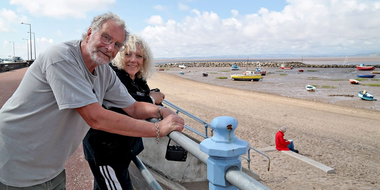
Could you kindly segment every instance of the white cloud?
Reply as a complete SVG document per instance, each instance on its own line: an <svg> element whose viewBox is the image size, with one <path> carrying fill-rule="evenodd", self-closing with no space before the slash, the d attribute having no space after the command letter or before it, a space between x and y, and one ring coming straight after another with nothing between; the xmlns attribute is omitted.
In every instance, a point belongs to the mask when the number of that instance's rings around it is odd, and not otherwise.
<svg viewBox="0 0 380 190"><path fill-rule="evenodd" d="M155 9L159 11L165 11L167 8L165 6L159 5L155 5L154 8Z"/></svg>
<svg viewBox="0 0 380 190"><path fill-rule="evenodd" d="M172 20L156 22L155 26L146 27L142 32L142 36L150 43L157 57L207 56L212 55L231 55L268 54L345 54L367 52L379 52L380 42L380 1L358 0L316 0L312 1L296 0L288 0L288 5L281 11L270 11L263 7L256 13L245 15L238 15L238 10L231 10L232 17L223 19L213 12L201 12L195 9L191 11L193 15L176 22Z"/></svg>
<svg viewBox="0 0 380 190"><path fill-rule="evenodd" d="M8 10L4 8L3 7L0 11L0 32L12 32L16 30L10 26L14 23L28 22L29 20L27 17L17 14L11 10Z"/></svg>
<svg viewBox="0 0 380 190"><path fill-rule="evenodd" d="M231 10L232 15L234 16L238 16L239 12L236 10Z"/></svg>
<svg viewBox="0 0 380 190"><path fill-rule="evenodd" d="M179 2L178 7L180 10L188 10L190 7L184 4L180 3Z"/></svg>
<svg viewBox="0 0 380 190"><path fill-rule="evenodd" d="M37 39L37 42L48 43L49 44L53 44L54 42L54 40L53 39L49 39L42 37L44 38Z"/></svg>
<svg viewBox="0 0 380 190"><path fill-rule="evenodd" d="M102 10L107 10L107 8L115 3L115 0L33 0L32 2L29 0L10 0L9 4L19 6L23 10L27 10L31 14L35 16L47 16L57 18L73 17L74 18L85 18L87 11Z"/></svg>
<svg viewBox="0 0 380 190"><path fill-rule="evenodd" d="M148 19L146 21L147 23L155 25L162 25L164 22L161 16L157 15L153 15L155 16L152 16Z"/></svg>

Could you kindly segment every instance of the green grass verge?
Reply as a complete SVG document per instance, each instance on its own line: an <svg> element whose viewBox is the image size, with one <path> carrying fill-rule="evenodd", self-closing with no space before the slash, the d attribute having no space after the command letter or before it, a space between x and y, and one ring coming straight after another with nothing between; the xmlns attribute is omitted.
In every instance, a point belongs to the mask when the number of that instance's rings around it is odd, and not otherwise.
<svg viewBox="0 0 380 190"><path fill-rule="evenodd" d="M230 72L230 70L222 70L219 72Z"/></svg>
<svg viewBox="0 0 380 190"><path fill-rule="evenodd" d="M210 72L210 74L219 74L216 72Z"/></svg>
<svg viewBox="0 0 380 190"><path fill-rule="evenodd" d="M375 86L380 87L380 84L376 84L378 83L374 84L360 84L363 86Z"/></svg>
<svg viewBox="0 0 380 190"><path fill-rule="evenodd" d="M288 74L283 73L279 74L282 76L286 76Z"/></svg>
<svg viewBox="0 0 380 190"><path fill-rule="evenodd" d="M319 70L307 70L307 72L319 72Z"/></svg>
<svg viewBox="0 0 380 190"><path fill-rule="evenodd" d="M216 79L227 79L227 77L216 77Z"/></svg>
<svg viewBox="0 0 380 190"><path fill-rule="evenodd" d="M322 85L321 88L331 88L335 89L337 87L333 86L327 85Z"/></svg>
<svg viewBox="0 0 380 190"><path fill-rule="evenodd" d="M331 79L328 81L346 81L348 79Z"/></svg>

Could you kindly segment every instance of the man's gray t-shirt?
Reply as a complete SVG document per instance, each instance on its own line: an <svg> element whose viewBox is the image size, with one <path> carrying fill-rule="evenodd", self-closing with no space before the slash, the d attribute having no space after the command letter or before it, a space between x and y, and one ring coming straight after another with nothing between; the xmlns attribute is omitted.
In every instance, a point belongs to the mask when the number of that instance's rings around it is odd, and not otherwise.
<svg viewBox="0 0 380 190"><path fill-rule="evenodd" d="M63 171L65 162L76 150L89 129L87 124L75 109L97 102L101 105L124 108L132 105L135 101L129 94L116 75L108 65L97 66L92 75L88 70L81 55L80 41L76 40L53 46L41 53L32 65L27 71L18 88L12 96L0 110L0 181L7 185L21 187L36 185L50 180Z"/></svg>

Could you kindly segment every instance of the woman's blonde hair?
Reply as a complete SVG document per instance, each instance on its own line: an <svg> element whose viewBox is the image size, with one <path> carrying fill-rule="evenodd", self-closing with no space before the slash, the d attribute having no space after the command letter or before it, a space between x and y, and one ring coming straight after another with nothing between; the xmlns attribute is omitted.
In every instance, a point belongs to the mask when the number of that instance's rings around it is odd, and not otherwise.
<svg viewBox="0 0 380 190"><path fill-rule="evenodd" d="M147 42L146 42L140 37L134 34L130 35L128 40L123 51L118 53L114 59L113 58L112 65L114 66L121 70L124 70L124 60L125 56L123 56L127 53L136 52L138 45L137 47L138 44L143 54L143 61L141 69L136 74L138 78L142 78L146 80L148 78L153 74L154 70L154 62L153 55L151 51L150 47Z"/></svg>

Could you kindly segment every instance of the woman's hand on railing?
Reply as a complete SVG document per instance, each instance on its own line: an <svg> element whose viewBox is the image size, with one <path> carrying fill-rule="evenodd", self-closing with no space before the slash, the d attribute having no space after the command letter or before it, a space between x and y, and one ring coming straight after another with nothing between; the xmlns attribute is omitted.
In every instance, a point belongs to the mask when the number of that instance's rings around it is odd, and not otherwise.
<svg viewBox="0 0 380 190"><path fill-rule="evenodd" d="M151 91L150 94L150 95L155 101L153 102L157 105L163 104L162 103L165 98L165 95L161 92L157 91L159 92L155 91Z"/></svg>

